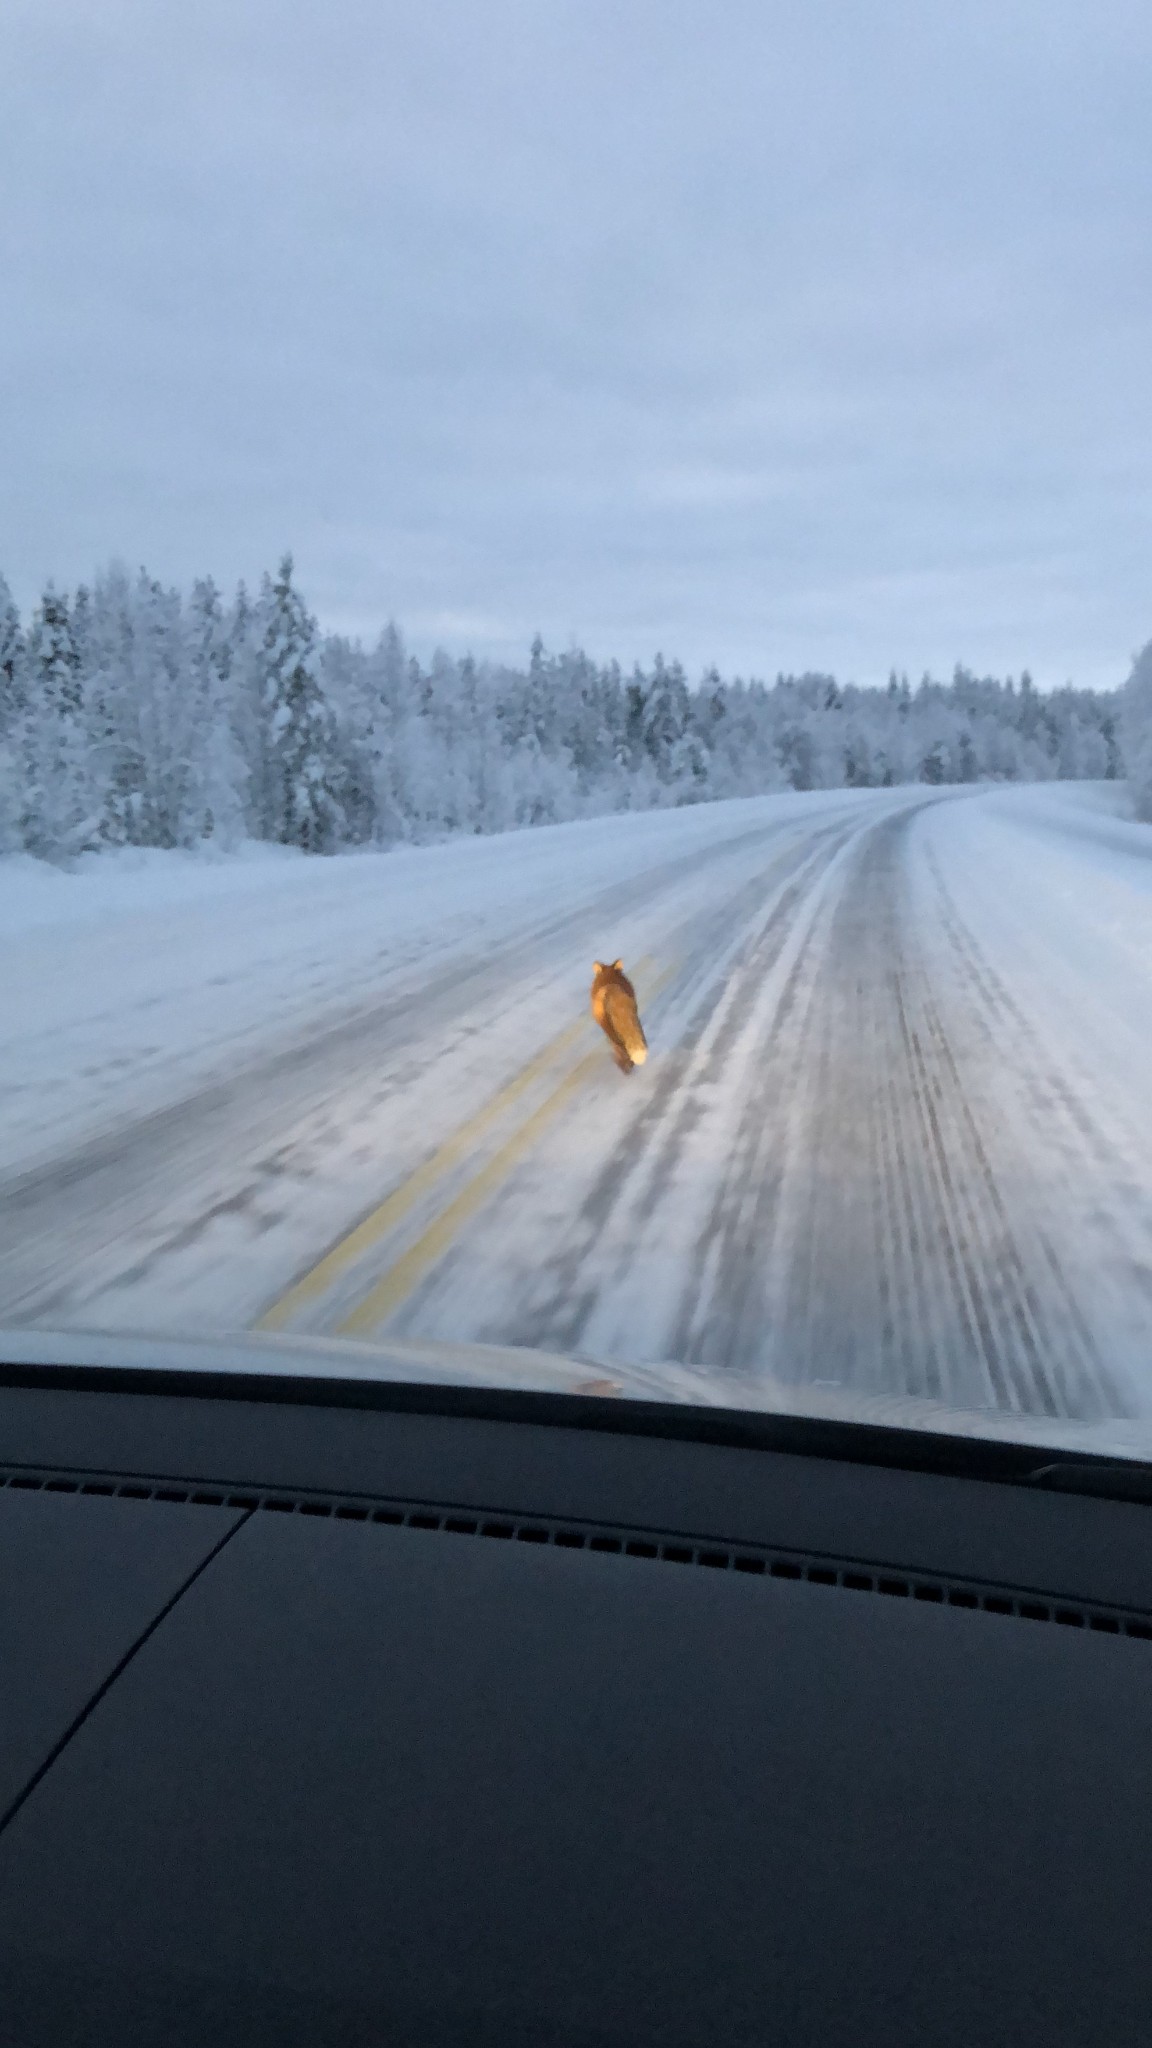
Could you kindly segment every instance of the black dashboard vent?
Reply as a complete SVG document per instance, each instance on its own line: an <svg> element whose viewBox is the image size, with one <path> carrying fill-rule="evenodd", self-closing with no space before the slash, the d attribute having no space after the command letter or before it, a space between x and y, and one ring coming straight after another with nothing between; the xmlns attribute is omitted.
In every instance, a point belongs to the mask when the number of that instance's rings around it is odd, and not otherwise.
<svg viewBox="0 0 1152 2048"><path fill-rule="evenodd" d="M165 1504L200 1505L340 1521L558 1548L806 1584L1152 1641L1152 1614L1095 1603L1089 1606L1046 1592L937 1577L931 1573L890 1568L878 1561L848 1560L744 1544L728 1544L680 1533L622 1528L427 1503L151 1479L128 1475L0 1468L0 1490L96 1496Z"/></svg>

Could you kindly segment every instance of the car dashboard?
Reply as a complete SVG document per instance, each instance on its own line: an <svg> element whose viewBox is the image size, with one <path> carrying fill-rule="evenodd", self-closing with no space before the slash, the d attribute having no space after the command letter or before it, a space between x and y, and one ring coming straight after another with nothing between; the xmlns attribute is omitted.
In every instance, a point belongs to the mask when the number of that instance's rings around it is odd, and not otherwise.
<svg viewBox="0 0 1152 2048"><path fill-rule="evenodd" d="M309 2048L696 2048L774 2043L1147 2043L1152 1992L1147 1936L1152 1896L1152 1532L1145 1469L899 1431L606 1399L277 1375L20 1365L0 1369L0 2043Z"/></svg>

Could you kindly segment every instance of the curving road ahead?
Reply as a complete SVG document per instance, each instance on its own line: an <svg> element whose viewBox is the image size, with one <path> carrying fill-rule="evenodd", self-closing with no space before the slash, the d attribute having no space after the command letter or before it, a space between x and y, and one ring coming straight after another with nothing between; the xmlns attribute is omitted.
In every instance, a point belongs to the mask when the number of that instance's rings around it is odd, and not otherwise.
<svg viewBox="0 0 1152 2048"><path fill-rule="evenodd" d="M950 1405L1092 1419L1152 1410L1152 1133L1141 1075L1149 969L1138 920L1151 903L1147 838L1083 796L910 791L764 801L517 837L517 862L552 861L540 885L502 903L496 875L482 925L456 915L418 958L392 957L306 1027L303 1012L140 1111L122 1105L0 1182L0 1322L186 1330L239 1328L493 1341L614 1362L683 1363L748 1384L760 1377L946 1400ZM648 1066L624 1079L584 1013L592 959L621 955L635 975L652 1050ZM1121 934L1107 958L1090 954L1102 900ZM406 859L435 865L448 874L447 848Z"/></svg>

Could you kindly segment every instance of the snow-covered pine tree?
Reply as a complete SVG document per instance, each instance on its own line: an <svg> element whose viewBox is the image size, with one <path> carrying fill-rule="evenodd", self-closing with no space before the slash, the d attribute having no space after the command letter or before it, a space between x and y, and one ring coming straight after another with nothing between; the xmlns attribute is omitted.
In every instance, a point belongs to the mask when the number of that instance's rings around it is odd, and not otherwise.
<svg viewBox="0 0 1152 2048"><path fill-rule="evenodd" d="M678 661L666 666L663 655L658 653L655 658L653 673L646 691L643 715L643 733L644 745L658 782L665 788L691 780L691 765L686 755L689 714L689 699L683 671Z"/></svg>
<svg viewBox="0 0 1152 2048"><path fill-rule="evenodd" d="M100 843L115 846L133 842L138 837L140 805L145 772L134 698L134 665L135 599L126 570L117 563L95 578L86 641L85 714L100 809Z"/></svg>
<svg viewBox="0 0 1152 2048"><path fill-rule="evenodd" d="M233 647L219 592L210 576L194 582L185 617L185 629L190 748L189 775L185 803L184 833L187 839L209 838L222 847L235 846L244 835L247 771L233 721Z"/></svg>
<svg viewBox="0 0 1152 2048"><path fill-rule="evenodd" d="M333 787L339 790L342 819L341 838L351 844L371 844L376 838L377 809L373 749L374 708L367 662L360 644L344 635L330 635L317 642L317 677L322 691L331 708L335 723L335 751Z"/></svg>
<svg viewBox="0 0 1152 2048"><path fill-rule="evenodd" d="M245 581L241 580L225 617L231 723L244 767L245 829L256 840L263 836L263 820L266 808L263 781L266 766L263 743L263 714L261 688L258 605L250 597Z"/></svg>
<svg viewBox="0 0 1152 2048"><path fill-rule="evenodd" d="M944 742L936 738L926 750L921 761L919 774L920 780L931 785L941 785L947 780L947 769Z"/></svg>
<svg viewBox="0 0 1152 2048"><path fill-rule="evenodd" d="M169 848L198 838L201 822L188 814L193 782L192 763L196 740L180 592L165 588L141 568L132 594L130 672L123 703L127 761L137 760L138 785L129 807L130 837L134 843Z"/></svg>
<svg viewBox="0 0 1152 2048"><path fill-rule="evenodd" d="M312 852L331 852L340 842L344 825L338 785L338 740L335 717L321 685L316 645L316 626L292 580L292 557L283 557L276 580L266 576L262 585L255 652L260 712L260 836Z"/></svg>
<svg viewBox="0 0 1152 2048"><path fill-rule="evenodd" d="M33 620L27 646L23 708L18 719L18 754L22 768L21 829L25 846L47 858L65 858L80 851L97 835L98 817L90 814L87 789L88 749L84 718L83 683L67 597L48 584Z"/></svg>
<svg viewBox="0 0 1152 2048"><path fill-rule="evenodd" d="M975 783L979 778L979 768L971 732L966 726L960 731L956 745L953 769L955 779L962 783Z"/></svg>
<svg viewBox="0 0 1152 2048"><path fill-rule="evenodd" d="M374 792L373 836L379 844L387 844L405 836L403 781L397 757L406 720L407 659L402 636L394 621L388 622L366 663L365 692L367 707L367 741Z"/></svg>
<svg viewBox="0 0 1152 2048"><path fill-rule="evenodd" d="M537 633L531 645L526 697L526 733L536 740L541 752L548 752L553 735L552 704L550 666L541 636Z"/></svg>
<svg viewBox="0 0 1152 2048"><path fill-rule="evenodd" d="M404 663L401 704L396 723L390 773L398 810L404 822L405 836L419 842L441 829L442 808L439 787L439 774L442 752L435 712L431 677L425 674L417 657L411 656Z"/></svg>
<svg viewBox="0 0 1152 2048"><path fill-rule="evenodd" d="M0 742L12 732L23 703L22 674L25 646L19 613L5 578L0 573Z"/></svg>
<svg viewBox="0 0 1152 2048"><path fill-rule="evenodd" d="M17 753L20 721L23 711L25 645L19 614L6 580L0 574L0 852L15 851L21 842L20 818L23 775Z"/></svg>
<svg viewBox="0 0 1152 2048"><path fill-rule="evenodd" d="M867 734L855 721L849 729L844 745L843 781L847 788L870 788L878 778L874 770L872 752Z"/></svg>
<svg viewBox="0 0 1152 2048"><path fill-rule="evenodd" d="M70 613L71 632L78 666L83 685L89 675L92 659L93 608L92 594L87 585L82 583L77 586L71 602Z"/></svg>

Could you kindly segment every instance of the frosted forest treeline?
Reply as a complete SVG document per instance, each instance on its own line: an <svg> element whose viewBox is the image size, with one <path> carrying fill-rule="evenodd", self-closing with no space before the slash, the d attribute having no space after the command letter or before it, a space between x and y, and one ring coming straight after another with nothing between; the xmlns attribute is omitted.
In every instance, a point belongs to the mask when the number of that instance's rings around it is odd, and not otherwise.
<svg viewBox="0 0 1152 2048"><path fill-rule="evenodd" d="M537 639L524 669L436 653L427 667L406 652L400 631L390 624L372 649L319 631L285 561L253 597L242 587L228 603L207 577L184 593L115 567L70 594L49 587L26 622L0 576L0 848L59 860L101 846L190 847L208 837L226 845L248 837L319 851L526 825L786 789L1118 776L1124 773L1119 747L1119 695L1071 688L1041 695L1028 680L980 678L959 667L949 683L892 676L886 688L858 688L818 674L725 682L714 670L691 688L680 665L657 656L648 670L596 664L579 650L549 655Z"/></svg>

